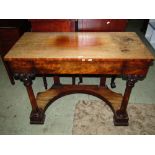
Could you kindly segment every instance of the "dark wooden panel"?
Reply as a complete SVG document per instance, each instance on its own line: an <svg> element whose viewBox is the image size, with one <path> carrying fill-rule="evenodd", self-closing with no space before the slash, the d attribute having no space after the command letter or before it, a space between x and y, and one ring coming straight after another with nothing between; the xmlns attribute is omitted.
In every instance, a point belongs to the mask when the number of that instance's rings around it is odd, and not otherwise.
<svg viewBox="0 0 155 155"><path fill-rule="evenodd" d="M0 40L1 44L0 51L1 56L4 56L15 43L20 37L21 36L23 32L19 29L14 27L9 27L11 28L0 28Z"/></svg>
<svg viewBox="0 0 155 155"><path fill-rule="evenodd" d="M28 20L24 19L0 19L0 55L2 58L2 60L8 73L8 75L12 84L15 84L12 73L9 67L4 61L4 57L5 55L15 43L20 37L24 32L24 31L28 31L30 29L29 25Z"/></svg>
<svg viewBox="0 0 155 155"><path fill-rule="evenodd" d="M83 31L87 32L85 31L89 32L88 31L92 32L101 31L99 32L104 31L102 32L106 31L104 32L119 31L125 31L125 29L127 25L127 20L111 19L80 19L82 20L78 20L78 31Z"/></svg>
<svg viewBox="0 0 155 155"><path fill-rule="evenodd" d="M59 19L51 20L42 20L44 19L40 20L34 19L29 21L31 22L31 31L34 32L70 32L75 31L75 20L60 20L62 19L58 20Z"/></svg>
<svg viewBox="0 0 155 155"><path fill-rule="evenodd" d="M30 29L30 24L27 19L0 19L0 28L12 28L10 27L14 28L12 27L17 28L21 29L19 30L26 32L24 31L29 31Z"/></svg>
<svg viewBox="0 0 155 155"><path fill-rule="evenodd" d="M1 43L1 55L2 57L8 52L6 51L10 51L8 50L13 46L15 42L11 41L6 41L8 42L4 41L1 41L2 45Z"/></svg>
<svg viewBox="0 0 155 155"><path fill-rule="evenodd" d="M10 40L16 40L20 37L21 33L21 31L17 28L12 28L14 27L10 28L12 27L8 28L0 28L0 36L1 40L5 40L3 41L7 40L5 41Z"/></svg>

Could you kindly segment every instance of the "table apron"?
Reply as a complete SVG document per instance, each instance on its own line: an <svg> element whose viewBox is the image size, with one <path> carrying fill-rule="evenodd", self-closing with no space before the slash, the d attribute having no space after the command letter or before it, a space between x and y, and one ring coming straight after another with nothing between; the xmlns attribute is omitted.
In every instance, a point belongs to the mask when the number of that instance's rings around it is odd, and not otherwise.
<svg viewBox="0 0 155 155"><path fill-rule="evenodd" d="M29 73L34 72L37 74L84 74L105 74L114 75L129 74L146 75L148 71L151 61L147 60L146 61L142 60L119 61L89 61L85 62L79 61L29 61L17 60L15 61L7 61L7 63L10 67L13 73L19 72L20 73Z"/></svg>

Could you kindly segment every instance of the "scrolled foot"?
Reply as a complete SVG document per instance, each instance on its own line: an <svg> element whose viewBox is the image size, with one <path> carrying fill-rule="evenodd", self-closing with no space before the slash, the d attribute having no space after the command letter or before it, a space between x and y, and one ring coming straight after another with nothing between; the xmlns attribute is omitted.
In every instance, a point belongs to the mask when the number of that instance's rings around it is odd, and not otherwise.
<svg viewBox="0 0 155 155"><path fill-rule="evenodd" d="M33 111L31 112L30 117L30 124L44 124L45 116L44 111L41 109L37 109L39 110Z"/></svg>
<svg viewBox="0 0 155 155"><path fill-rule="evenodd" d="M114 121L114 125L117 126L128 126L129 124L128 125L128 120L129 120L127 112L123 113L119 111L117 111L114 115L113 119Z"/></svg>

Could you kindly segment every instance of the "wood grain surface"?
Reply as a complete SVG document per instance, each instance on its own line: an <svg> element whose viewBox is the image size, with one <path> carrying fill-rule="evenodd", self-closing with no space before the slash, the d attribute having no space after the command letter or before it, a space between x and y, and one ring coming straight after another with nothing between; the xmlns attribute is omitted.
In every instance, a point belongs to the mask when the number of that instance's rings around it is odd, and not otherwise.
<svg viewBox="0 0 155 155"><path fill-rule="evenodd" d="M122 95L118 93L114 92L107 88L103 87L99 87L94 85L95 86L81 85L73 85L75 86L69 85L63 85L62 87L56 88L52 88L44 92L40 92L38 93L36 98L39 109L40 107L43 110L45 110L49 104L53 102L60 97L70 94L79 93L84 93L93 95L100 98L101 99L111 106L113 109L113 110L117 111L120 108L122 99Z"/></svg>
<svg viewBox="0 0 155 155"><path fill-rule="evenodd" d="M132 32L87 32L71 33L73 32L58 33L32 32L26 32L21 38L9 52L5 57L5 60L18 59L18 58L25 59L79 59L82 61L93 61L93 59L149 59L153 59L153 56L139 38L136 33Z"/></svg>
<svg viewBox="0 0 155 155"><path fill-rule="evenodd" d="M154 58L150 52L135 33L131 32L97 32L87 33L83 32L77 33L65 33L44 33L28 32L23 35L20 39L13 47L5 57L5 60L10 67L13 73L28 73L33 72L44 75L47 74L107 74L114 75L129 74L146 75L151 62Z"/></svg>

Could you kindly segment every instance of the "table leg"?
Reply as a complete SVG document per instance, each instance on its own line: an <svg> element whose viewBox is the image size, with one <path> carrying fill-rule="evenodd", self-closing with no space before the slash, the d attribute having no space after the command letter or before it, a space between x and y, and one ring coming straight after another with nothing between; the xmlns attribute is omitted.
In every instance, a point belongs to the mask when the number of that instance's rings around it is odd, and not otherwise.
<svg viewBox="0 0 155 155"><path fill-rule="evenodd" d="M75 85L76 83L76 77L74 76L72 76L72 85Z"/></svg>
<svg viewBox="0 0 155 155"><path fill-rule="evenodd" d="M62 86L61 82L60 84L60 80L59 76L55 76L53 77L54 83L52 86L52 88L56 88Z"/></svg>
<svg viewBox="0 0 155 155"><path fill-rule="evenodd" d="M47 81L46 76L43 76L43 81L45 89L47 89L48 88L47 83Z"/></svg>
<svg viewBox="0 0 155 155"><path fill-rule="evenodd" d="M26 88L30 101L32 108L32 110L30 116L30 123L33 124L42 124L44 123L45 115L43 110L38 108L38 107L35 97L32 87L32 81L35 77L35 75L34 74L30 74L16 73L14 77L15 77L16 80L18 80L18 79L22 81L24 84L24 85Z"/></svg>
<svg viewBox="0 0 155 155"><path fill-rule="evenodd" d="M112 76L110 86L111 84L111 88L116 88L116 86L115 82L116 76Z"/></svg>
<svg viewBox="0 0 155 155"><path fill-rule="evenodd" d="M105 87L106 85L106 77L100 77L100 86Z"/></svg>
<svg viewBox="0 0 155 155"><path fill-rule="evenodd" d="M140 77L135 75L129 75L127 78L126 87L124 95L122 101L120 109L114 113L114 125L117 126L128 126L128 120L129 120L127 112L127 107L129 99L132 89L133 88L135 83L137 82Z"/></svg>
<svg viewBox="0 0 155 155"><path fill-rule="evenodd" d="M44 124L45 116L44 111L41 109L39 109L35 98L33 90L31 84L30 86L26 86L26 87L29 97L32 108L32 110L30 116L30 123L33 124Z"/></svg>
<svg viewBox="0 0 155 155"><path fill-rule="evenodd" d="M2 56L2 60L8 74L8 76L12 85L16 84L15 83L12 72L11 71L8 64L4 61L3 57Z"/></svg>

